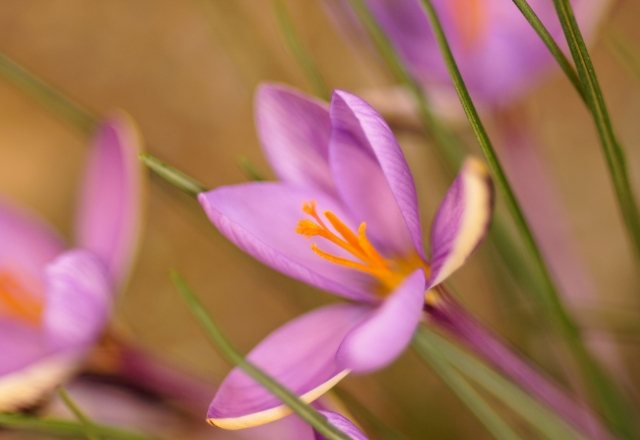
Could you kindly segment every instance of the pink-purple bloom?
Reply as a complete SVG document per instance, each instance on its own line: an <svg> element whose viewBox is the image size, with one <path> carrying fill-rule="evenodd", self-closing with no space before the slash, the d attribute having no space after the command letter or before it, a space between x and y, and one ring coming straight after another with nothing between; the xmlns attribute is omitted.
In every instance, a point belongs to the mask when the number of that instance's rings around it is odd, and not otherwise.
<svg viewBox="0 0 640 440"><path fill-rule="evenodd" d="M360 98L343 91L334 92L329 106L285 87L271 85L260 88L256 104L257 125L263 149L280 181L274 182L257 182L221 187L200 195L199 200L213 224L235 244L265 264L287 275L345 298L348 302L323 307L298 317L272 332L247 357L307 401L313 401L351 372L366 372L382 368L395 359L407 346L421 318L426 291L440 283L461 266L485 234L491 214L492 187L486 168L476 159L468 159L445 197L431 226L430 256L425 255L415 186L408 165L392 132L380 115ZM258 425L286 416L288 409L239 369L234 369L224 381L209 408L208 421L223 428L236 429Z"/></svg>
<svg viewBox="0 0 640 440"><path fill-rule="evenodd" d="M555 63L541 39L511 0L433 0L460 70L474 98L486 107L510 102L529 87ZM425 86L427 93L439 96L447 91L454 93L449 75L420 0L366 0L367 5L414 76ZM571 0L583 33L588 36L593 33L610 0ZM564 47L564 37L551 0L528 0L531 6L556 40ZM331 1L331 7L334 11L346 5Z"/></svg>
<svg viewBox="0 0 640 440"><path fill-rule="evenodd" d="M0 331L0 411L13 411L33 404L71 375L98 337L109 314L114 294L127 276L136 242L139 225L140 172L137 157L140 144L135 130L127 118L118 116L107 121L100 127L92 145L77 217L78 231L74 245L69 247L42 221L5 203L0 205Z"/></svg>

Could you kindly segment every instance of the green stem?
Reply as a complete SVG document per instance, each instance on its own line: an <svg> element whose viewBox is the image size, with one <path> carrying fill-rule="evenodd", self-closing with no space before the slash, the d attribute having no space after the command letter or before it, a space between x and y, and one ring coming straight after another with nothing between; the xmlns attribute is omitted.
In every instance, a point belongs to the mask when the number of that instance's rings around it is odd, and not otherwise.
<svg viewBox="0 0 640 440"><path fill-rule="evenodd" d="M366 405L359 402L357 398L352 395L344 389L337 387L332 391L342 403L348 408L349 412L353 414L357 420L361 421L371 432L373 438L378 438L386 440L408 440L402 433L387 425L369 409Z"/></svg>
<svg viewBox="0 0 640 440"><path fill-rule="evenodd" d="M615 134L601 88L592 62L582 35L574 15L570 2L566 0L554 0L555 7L579 75L586 97L587 104L591 111L613 183L619 206L635 252L636 258L640 259L640 214L629 179L626 163L625 154Z"/></svg>
<svg viewBox="0 0 640 440"><path fill-rule="evenodd" d="M255 182L267 180L264 175L248 158L242 156L237 158L237 163L239 167L247 179Z"/></svg>
<svg viewBox="0 0 640 440"><path fill-rule="evenodd" d="M193 314L200 323L213 344L227 361L239 367L249 376L280 400L299 416L308 423L320 434L329 440L350 440L350 438L327 421L327 419L293 393L281 385L272 377L244 358L231 344L222 333L195 295L188 286L183 277L176 272L172 272L171 277L173 282Z"/></svg>
<svg viewBox="0 0 640 440"><path fill-rule="evenodd" d="M640 59L630 46L628 42L620 35L614 34L615 35L610 35L607 42L614 55L622 65L626 67L633 76L638 80L640 80Z"/></svg>
<svg viewBox="0 0 640 440"><path fill-rule="evenodd" d="M463 350L426 326L420 326L417 331L412 344L415 351L433 367L435 362L443 363L449 370L458 371L488 392L496 399L502 402L532 427L540 432L545 438L584 439L583 435L551 409L545 406L533 398L519 387L474 356Z"/></svg>
<svg viewBox="0 0 640 440"><path fill-rule="evenodd" d="M581 337L581 332L565 309L544 259L505 174L468 91L451 50L440 21L431 0L421 0L433 29L444 59L465 112L490 167L495 180L503 195L517 227L540 273L543 284L539 297L563 337L591 390L594 403L598 404L611 421L624 417L625 411L621 411L618 416L610 414L612 410L617 411L625 407L615 386L607 377L601 367L585 347ZM629 419L623 424L630 425Z"/></svg>
<svg viewBox="0 0 640 440"><path fill-rule="evenodd" d="M568 59L553 37L526 0L512 0L541 39L557 62L560 67L584 102L588 102L581 83L577 73L574 67Z"/></svg>
<svg viewBox="0 0 640 440"><path fill-rule="evenodd" d="M448 128L433 114L423 88L412 76L407 68L397 54L388 38L363 0L350 0L350 4L376 45L381 56L396 79L409 90L418 106L421 121L426 133L431 134L440 155L444 160L446 166L453 172L458 169L462 160L466 154L465 148ZM490 233L490 237L500 258L522 285L528 287L531 291L534 287L529 281L536 277L531 273L530 266L522 257L514 245L514 240L507 227L507 223L503 217L495 214Z"/></svg>
<svg viewBox="0 0 640 440"><path fill-rule="evenodd" d="M4 54L0 52L0 74L15 85L49 106L54 112L63 114L65 118L73 125L79 128L86 133L92 132L95 126L96 118L91 112L66 96L57 91L57 89L41 79L24 67L20 65Z"/></svg>
<svg viewBox="0 0 640 440"><path fill-rule="evenodd" d="M86 436L88 440L99 440L99 436L95 431L93 422L85 414L75 402L67 392L65 388L62 387L58 389L58 394L63 402L67 407L74 415L86 428Z"/></svg>
<svg viewBox="0 0 640 440"><path fill-rule="evenodd" d="M283 0L274 0L273 5L280 30L293 56L304 73L308 81L317 95L323 99L328 100L331 94L318 67L304 45L296 30L294 25Z"/></svg>
<svg viewBox="0 0 640 440"><path fill-rule="evenodd" d="M87 428L84 423L66 420L44 417L38 418L20 414L14 414L0 413L0 426L14 430L27 431L45 433L49 435L64 437L75 437L88 435ZM118 429L103 425L93 424L91 432L111 440L157 440L157 438Z"/></svg>
<svg viewBox="0 0 640 440"><path fill-rule="evenodd" d="M465 155L465 150L456 138L438 119L433 113L430 104L422 86L415 80L394 49L392 44L384 33L369 9L363 0L349 0L352 8L366 29L392 74L412 95L417 105L420 118L427 134L432 136L441 154L452 169L457 170Z"/></svg>
<svg viewBox="0 0 640 440"><path fill-rule="evenodd" d="M197 198L198 194L206 191L206 187L201 183L173 167L163 162L154 156L148 153L140 153L139 158L143 163L155 173L169 183L190 196Z"/></svg>
<svg viewBox="0 0 640 440"><path fill-rule="evenodd" d="M459 397L484 425L487 429L496 439L505 440L517 440L522 439L471 385L463 376L444 359L442 354L432 342L425 335L421 338L415 340L414 347L418 353L432 368L440 377L445 384Z"/></svg>

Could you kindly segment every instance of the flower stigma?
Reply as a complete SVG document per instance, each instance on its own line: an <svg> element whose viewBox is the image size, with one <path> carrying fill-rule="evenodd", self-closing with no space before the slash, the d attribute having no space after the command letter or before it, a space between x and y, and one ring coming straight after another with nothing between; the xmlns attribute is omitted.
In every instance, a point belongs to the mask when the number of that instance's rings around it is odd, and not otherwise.
<svg viewBox="0 0 640 440"><path fill-rule="evenodd" d="M0 270L0 318L5 317L12 318L32 326L36 327L41 324L43 311L43 304L41 300L34 295L14 273L4 270Z"/></svg>
<svg viewBox="0 0 640 440"><path fill-rule="evenodd" d="M300 220L296 228L296 232L308 238L317 237L323 238L349 254L353 259L341 257L320 249L316 243L311 244L311 250L320 257L332 263L370 275L377 282L378 292L382 295L388 294L401 284L406 277L418 269L423 269L428 276L429 270L428 264L413 250L407 255L391 258L385 258L375 247L368 238L366 233L367 223L362 221L355 232L348 226L334 213L328 210L323 212L325 220L318 214L316 202L312 200L303 204L302 211L312 218L305 218ZM327 227L328 221L332 228Z"/></svg>

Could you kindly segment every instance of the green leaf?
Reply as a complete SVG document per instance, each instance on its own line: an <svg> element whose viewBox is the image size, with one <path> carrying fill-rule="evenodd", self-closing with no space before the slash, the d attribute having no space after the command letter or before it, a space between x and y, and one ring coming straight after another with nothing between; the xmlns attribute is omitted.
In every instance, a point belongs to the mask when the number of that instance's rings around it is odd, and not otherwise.
<svg viewBox="0 0 640 440"><path fill-rule="evenodd" d="M4 54L0 53L0 74L15 85L45 104L58 115L62 115L67 121L84 132L88 133L92 132L95 126L97 118L88 110L61 93L54 87L47 83L13 60Z"/></svg>
<svg viewBox="0 0 640 440"><path fill-rule="evenodd" d="M420 84L413 78L408 69L396 52L392 44L366 4L364 0L349 0L352 9L362 23L394 77L412 94L417 105L420 117L426 134L432 136L439 154L452 174L458 169L462 160L468 153L467 149L433 112L424 90ZM492 223L490 238L500 259L522 286L535 294L538 286L541 282L537 273L533 271L529 262L522 256L520 251L515 245L515 240L507 225L507 221L501 213L496 211Z"/></svg>
<svg viewBox="0 0 640 440"><path fill-rule="evenodd" d="M444 354L439 352L435 345L430 339L428 334L423 334L420 330L414 338L413 347L418 353L434 370L441 378L468 407L493 435L500 440L517 440L521 438L495 410L469 383L457 370L452 367Z"/></svg>
<svg viewBox="0 0 640 440"><path fill-rule="evenodd" d="M518 8L544 43L553 57L555 58L558 64L578 93L585 103L587 99L583 89L582 85L574 67L570 62L551 34L541 21L535 12L526 0L513 0L513 2Z"/></svg>
<svg viewBox="0 0 640 440"><path fill-rule="evenodd" d="M323 99L328 100L331 94L329 89L326 84L319 69L314 60L307 50L297 32L283 0L274 0L273 6L280 30L290 51L305 75L308 81L317 95Z"/></svg>
<svg viewBox="0 0 640 440"><path fill-rule="evenodd" d="M92 424L91 431L87 431L87 427L84 423L47 417L43 417L39 418L27 415L17 414L0 413L0 427L4 427L8 429L43 433L54 436L63 437L74 437L87 436L94 433L106 439L113 440L157 440L157 438L98 424Z"/></svg>
<svg viewBox="0 0 640 440"><path fill-rule="evenodd" d="M498 186L504 195L517 227L536 265L544 283L537 298L545 309L570 351L592 393L594 403L598 404L605 414L609 414L610 421L626 415L625 406L617 392L616 387L596 360L587 349L581 337L581 332L563 305L552 277L526 219L506 176L462 77L435 9L431 0L422 0L422 4L431 24L444 59L465 112L491 169ZM612 413L620 411L617 415ZM628 420L624 425L629 425Z"/></svg>
<svg viewBox="0 0 640 440"><path fill-rule="evenodd" d="M638 55L630 45L626 38L619 34L614 34L609 36L608 43L611 50L620 63L628 69L630 73L634 75L637 80L640 80L640 59Z"/></svg>
<svg viewBox="0 0 640 440"><path fill-rule="evenodd" d="M84 425L86 429L86 433L85 433L87 440L101 440L97 432L95 433L94 424L75 402L67 392L65 388L62 387L58 389L58 394L62 401L78 420L80 422Z"/></svg>
<svg viewBox="0 0 640 440"><path fill-rule="evenodd" d="M231 344L224 336L185 281L183 277L176 272L172 272L171 277L174 284L192 313L197 319L213 344L227 361L237 366L290 408L294 412L313 427L320 434L329 440L350 440L350 438L328 422L326 418L298 397L252 363L246 360Z"/></svg>
<svg viewBox="0 0 640 440"><path fill-rule="evenodd" d="M160 177L178 189L195 198L201 193L206 191L206 187L198 181L175 168L163 162L149 153L140 153L139 158L144 164Z"/></svg>
<svg viewBox="0 0 640 440"><path fill-rule="evenodd" d="M473 356L467 353L430 329L421 326L414 337L413 347L443 378L458 394L460 392L450 382L465 380L454 377L461 372L466 377L472 380L528 423L542 434L551 439L585 439L577 430L504 377ZM478 406L489 405L486 401L479 403L462 398L487 426L490 419L485 415L479 415ZM509 438L504 436L509 434L488 427L497 438ZM489 414L488 409L483 410Z"/></svg>
<svg viewBox="0 0 640 440"><path fill-rule="evenodd" d="M624 151L615 133L598 79L586 45L573 12L572 6L568 0L554 0L554 4L581 81L585 93L587 105L591 111L598 133L623 219L637 258L640 261L640 214L629 178Z"/></svg>

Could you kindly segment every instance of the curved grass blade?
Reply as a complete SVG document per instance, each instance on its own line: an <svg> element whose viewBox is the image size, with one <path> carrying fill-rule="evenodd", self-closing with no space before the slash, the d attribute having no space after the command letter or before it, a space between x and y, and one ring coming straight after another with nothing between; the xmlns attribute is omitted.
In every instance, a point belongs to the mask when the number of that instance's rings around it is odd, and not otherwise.
<svg viewBox="0 0 640 440"><path fill-rule="evenodd" d="M497 399L501 401L511 410L546 437L552 439L586 439L575 428L559 417L553 412L538 402L514 384L490 368L475 357L467 353L432 330L421 326L416 333L413 343L413 347L418 353L422 357L433 366L435 361L443 364L443 368L455 369L472 380Z"/></svg>
<svg viewBox="0 0 640 440"><path fill-rule="evenodd" d="M47 417L39 418L27 415L17 414L0 413L0 427L28 432L36 432L59 437L74 437L87 436L88 433L85 424L79 422ZM93 424L91 432L95 433L106 439L113 440L158 440L157 438L123 430L100 424Z"/></svg>
<svg viewBox="0 0 640 440"><path fill-rule="evenodd" d="M552 55L556 60L558 64L582 99L586 103L587 99L577 73L574 67L568 59L553 37L526 0L512 0L541 39Z"/></svg>
<svg viewBox="0 0 640 440"><path fill-rule="evenodd" d="M640 58L622 35L614 34L610 35L607 42L612 52L621 64L627 68L632 75L638 80L640 80Z"/></svg>
<svg viewBox="0 0 640 440"><path fill-rule="evenodd" d="M613 183L618 202L636 256L640 261L640 214L629 178L624 151L615 133L603 94L592 62L586 45L578 25L569 0L554 0L554 4L575 64L581 82L587 99L587 104L591 111Z"/></svg>
<svg viewBox="0 0 640 440"><path fill-rule="evenodd" d="M61 93L54 87L35 75L27 69L14 61L5 54L0 53L0 74L15 85L45 104L55 112L64 116L70 123L86 133L92 132L95 127L96 121L96 117L88 110L68 97Z"/></svg>
<svg viewBox="0 0 640 440"><path fill-rule="evenodd" d="M195 198L202 192L206 191L206 187L198 181L175 168L163 162L154 156L148 153L140 153L139 158L144 164L160 177L162 178L175 187L190 196Z"/></svg>
<svg viewBox="0 0 640 440"><path fill-rule="evenodd" d="M284 38L291 53L304 73L307 80L313 89L315 94L325 100L329 100L331 93L317 65L305 47L297 32L283 0L274 0L273 4L274 12L276 16L281 33Z"/></svg>
<svg viewBox="0 0 640 440"><path fill-rule="evenodd" d="M496 438L500 440L518 440L522 438L513 430L500 414L497 413L494 409L469 383L450 363L430 338L431 334L425 334L424 330L419 330L414 338L413 347L418 353L432 368L440 377L468 407L485 426L490 433Z"/></svg>
<svg viewBox="0 0 640 440"><path fill-rule="evenodd" d="M626 416L625 405L616 387L584 345L580 331L563 305L553 280L527 222L500 163L462 77L437 14L431 0L421 0L433 29L444 59L465 112L491 169L495 180L504 195L517 227L539 271L545 287L540 292L540 299L570 350L573 358L579 366L581 373L591 392L593 402L597 404L611 422ZM625 421L619 420L616 424L630 425L629 419Z"/></svg>
<svg viewBox="0 0 640 440"><path fill-rule="evenodd" d="M100 440L100 438L93 428L94 426L93 422L86 415L75 402L68 393L65 388L62 387L58 389L58 394L61 399L65 405L74 415L86 428L86 436L87 440Z"/></svg>
<svg viewBox="0 0 640 440"><path fill-rule="evenodd" d="M350 438L328 422L326 418L305 403L297 396L276 381L252 363L246 360L230 343L224 336L185 281L183 277L176 272L171 272L171 279L188 306L190 310L200 323L210 340L226 360L242 369L248 375L263 386L267 390L279 399L328 440L350 440Z"/></svg>

